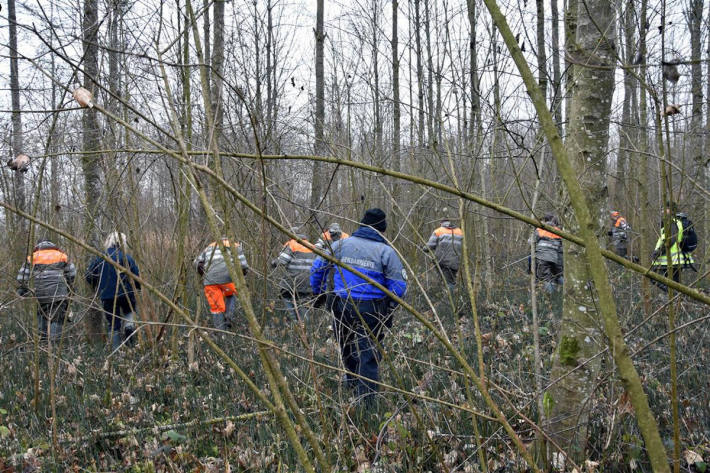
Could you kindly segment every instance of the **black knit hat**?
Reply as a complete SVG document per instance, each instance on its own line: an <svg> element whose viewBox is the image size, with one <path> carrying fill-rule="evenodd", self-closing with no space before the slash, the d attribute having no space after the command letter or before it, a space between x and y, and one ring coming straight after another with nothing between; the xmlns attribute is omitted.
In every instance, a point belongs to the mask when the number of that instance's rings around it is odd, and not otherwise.
<svg viewBox="0 0 710 473"><path fill-rule="evenodd" d="M376 230L380 232L385 232L387 227L386 216L385 212L378 208L367 209L360 223L364 226L370 226Z"/></svg>

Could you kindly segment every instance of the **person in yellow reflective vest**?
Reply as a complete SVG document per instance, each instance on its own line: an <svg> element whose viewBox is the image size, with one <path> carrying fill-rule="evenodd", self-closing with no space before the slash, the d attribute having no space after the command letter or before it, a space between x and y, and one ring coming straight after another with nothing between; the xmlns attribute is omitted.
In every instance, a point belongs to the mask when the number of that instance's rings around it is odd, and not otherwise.
<svg viewBox="0 0 710 473"><path fill-rule="evenodd" d="M666 205L665 212L666 216L671 215L669 238L670 254L667 253L665 226L665 218L661 223L661 232L652 255L651 269L654 271L667 277L670 276L676 282L680 282L680 278L681 270L690 267L694 264L694 260L692 256L689 252L684 252L682 248L684 239L687 231L684 227L683 222L683 214L677 212L677 208L675 203L670 203ZM664 291L668 290L667 286L653 280L651 281Z"/></svg>

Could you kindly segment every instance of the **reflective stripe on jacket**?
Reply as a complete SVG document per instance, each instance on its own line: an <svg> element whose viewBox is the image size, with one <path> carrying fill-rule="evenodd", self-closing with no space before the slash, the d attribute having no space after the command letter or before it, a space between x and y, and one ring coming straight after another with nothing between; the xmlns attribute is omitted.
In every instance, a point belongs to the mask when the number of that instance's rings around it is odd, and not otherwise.
<svg viewBox="0 0 710 473"><path fill-rule="evenodd" d="M18 283L23 286L27 286L31 278L34 283L34 289L35 295L39 302L46 303L67 297L69 292L69 286L73 284L76 276L76 267L68 261L67 255L51 242L43 241L38 244L33 253L21 267L17 276Z"/></svg>
<svg viewBox="0 0 710 473"><path fill-rule="evenodd" d="M427 243L427 247L434 251L435 258L440 265L454 270L458 270L462 253L463 233L460 228L452 226L443 226L434 230Z"/></svg>
<svg viewBox="0 0 710 473"><path fill-rule="evenodd" d="M203 285L224 284L232 282L232 280L220 246L217 242L210 243L194 261L195 267L203 265L204 269ZM230 258L233 258L233 248L237 248L237 253L239 264L242 270L248 269L248 265L241 246L238 242L232 242L227 239L223 239L222 243L229 254ZM232 260L235 265L236 261Z"/></svg>
<svg viewBox="0 0 710 473"><path fill-rule="evenodd" d="M671 264L686 266L694 264L694 260L691 254L682 252L680 248L680 242L682 242L684 231L682 223L680 219L674 218L671 224L671 236L670 240L671 246L670 250L671 256ZM661 230L661 234L658 239L655 248L655 252L660 255L652 263L653 266L668 266L669 262L666 254L665 239L665 224Z"/></svg>
<svg viewBox="0 0 710 473"><path fill-rule="evenodd" d="M311 267L316 256L310 247L303 245L292 239L285 244L277 259L278 264L285 268L285 273L281 279L280 284L280 288L289 292L302 294L311 292L309 280Z"/></svg>

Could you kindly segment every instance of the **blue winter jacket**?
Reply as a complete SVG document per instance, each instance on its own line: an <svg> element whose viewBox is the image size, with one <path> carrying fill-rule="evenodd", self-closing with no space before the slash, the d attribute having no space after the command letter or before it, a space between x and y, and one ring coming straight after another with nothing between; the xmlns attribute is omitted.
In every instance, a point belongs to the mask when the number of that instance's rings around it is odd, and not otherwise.
<svg viewBox="0 0 710 473"><path fill-rule="evenodd" d="M140 283L133 281L125 274L119 274L115 267L107 262L99 256L92 259L86 271L85 276L86 281L97 290L101 300L109 300L123 296L128 297L131 301L135 302L134 290L140 290ZM112 247L107 249L105 253L108 257L122 266L128 267L133 274L139 277L139 269L132 257L123 253L118 247Z"/></svg>
<svg viewBox="0 0 710 473"><path fill-rule="evenodd" d="M361 227L349 238L339 240L332 244L332 252L335 258L359 271L385 287L399 297L403 297L407 287L407 279L406 272L398 255L386 242L382 236L374 230L368 227ZM334 271L334 291L337 296L343 298L350 297L355 300L373 300L385 297L384 292L355 274L331 263L322 257L317 257L311 268L310 282L314 295L324 293L329 271Z"/></svg>

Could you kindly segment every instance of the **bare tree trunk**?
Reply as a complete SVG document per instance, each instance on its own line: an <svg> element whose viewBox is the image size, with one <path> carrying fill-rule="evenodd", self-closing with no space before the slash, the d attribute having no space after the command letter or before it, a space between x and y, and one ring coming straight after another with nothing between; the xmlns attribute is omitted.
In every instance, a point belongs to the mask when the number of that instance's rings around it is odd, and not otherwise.
<svg viewBox="0 0 710 473"><path fill-rule="evenodd" d="M398 0L392 0L392 37L391 41L392 59L392 63L393 125L393 135L392 140L393 144L392 163L392 168L396 171L400 171L401 167L401 118L399 70L400 66L398 52L398 12L399 4ZM395 200L400 201L398 181L393 179L393 187L392 194ZM400 203L406 206L407 207L406 203Z"/></svg>
<svg viewBox="0 0 710 473"><path fill-rule="evenodd" d="M378 12L379 8L377 0L373 0L372 23L372 42L373 74L374 125L375 143L375 163L382 163L383 157L382 149L383 143L383 129L382 125L380 101L379 80L379 73L378 32Z"/></svg>
<svg viewBox="0 0 710 473"><path fill-rule="evenodd" d="M316 91L315 122L314 125L315 137L314 150L316 155L324 154L325 148L324 128L325 116L324 81L324 44L325 40L324 23L324 0L317 0L317 13L315 34L316 52L315 57ZM310 206L314 217L316 214L316 208L322 198L322 166L320 162L314 161L312 166L313 172L311 187Z"/></svg>
<svg viewBox="0 0 710 473"><path fill-rule="evenodd" d="M558 129L562 131L562 113L561 106L562 100L561 77L559 38L559 21L558 0L550 0L551 32L552 47L553 85L553 92L552 108L555 121L558 125Z"/></svg>
<svg viewBox="0 0 710 473"><path fill-rule="evenodd" d="M12 152L13 158L24 152L24 148L21 109L19 79L19 72L17 44L17 32L15 0L8 0L9 43L10 55L10 83L12 112L11 116L12 128ZM17 209L25 210L25 195L23 174L19 172L15 172L13 178L13 182L15 190L15 205ZM21 218L17 218L17 230L23 233L24 224Z"/></svg>
<svg viewBox="0 0 710 473"><path fill-rule="evenodd" d="M705 159L703 145L703 98L701 44L701 27L703 19L703 12L704 4L703 0L690 0L688 4L688 11L687 16L690 30L691 52L691 90L692 102L690 128L690 150L691 164L694 168L692 175L697 182L705 182ZM703 198L689 202L693 215L702 215L703 203ZM698 221L696 230L701 234L707 233L704 219L695 217Z"/></svg>
<svg viewBox="0 0 710 473"><path fill-rule="evenodd" d="M204 47L204 60L205 64L211 64L211 59L210 32L211 30L210 25L211 25L209 12L210 0L203 0L203 25ZM208 73L207 80L207 88L209 89L211 85L210 82L211 77Z"/></svg>
<svg viewBox="0 0 710 473"><path fill-rule="evenodd" d="M214 134L213 138L216 143L220 143L223 131L223 82L222 77L223 73L224 53L224 36L225 14L225 0L214 0L213 7L213 16L212 20L213 30L213 34L211 64L211 83L209 88L211 95L210 99L214 116L214 130L209 130L209 132ZM207 36L205 43L208 44Z"/></svg>
<svg viewBox="0 0 710 473"><path fill-rule="evenodd" d="M266 56L266 89L267 87L266 122L264 125L265 139L265 147L268 153L272 150L272 135L274 124L274 89L275 83L272 83L272 78L274 66L272 62L273 34L272 0L267 0L266 8L267 10L267 28L265 52Z"/></svg>
<svg viewBox="0 0 710 473"><path fill-rule="evenodd" d="M613 184L613 200L610 204L612 208L622 210L624 215L628 215L629 207L621 207L623 203L627 202L626 175L627 163L633 147L636 142L635 135L637 128L632 122L632 103L635 92L633 75L630 70L624 68L624 94L621 123L619 134L619 148L616 166L615 180ZM630 65L634 57L634 2L631 0L624 2L623 16L619 18L623 25L620 29L624 34L624 54L622 59L625 64Z"/></svg>
<svg viewBox="0 0 710 473"><path fill-rule="evenodd" d="M421 0L414 0L415 12L415 22L414 26L416 47L417 90L418 122L418 144L419 148L424 148L424 120L425 116L424 99L424 81L422 55L421 34L420 29L421 25L420 4Z"/></svg>
<svg viewBox="0 0 710 473"><path fill-rule="evenodd" d="M638 225L640 236L640 261L643 266L650 267L650 257L653 243L651 232L649 191L648 136L648 110L647 93L644 85L639 83L639 147L638 160L640 169L638 181L639 191L641 220ZM648 5L647 0L642 0L641 5L639 28L639 40L640 76L644 82L647 78L646 58L647 54L646 38L647 30L646 25L647 21ZM644 310L647 317L651 315L651 291L650 284L647 278L642 278L642 291L644 303Z"/></svg>
<svg viewBox="0 0 710 473"><path fill-rule="evenodd" d="M569 150L582 190L586 196L597 239L603 234L605 229L599 209L607 208L606 179L606 161L612 98L614 86L615 42L615 17L613 6L605 0L588 0L577 12L576 42L568 44L568 52L576 62L566 145ZM600 318L594 290L589 286L593 277L582 247L574 245L565 245L563 310L559 341L553 360L552 379L559 380L550 389L549 396L553 405L550 418L550 434L572 459L581 460L585 458L588 418L591 405L590 401L600 368L600 358L595 356L603 344ZM572 213L566 215L570 233L578 234L581 228ZM590 64L597 67L584 67L579 64Z"/></svg>
<svg viewBox="0 0 710 473"><path fill-rule="evenodd" d="M434 118L433 85L433 63L431 39L430 2L425 0L424 4L425 10L425 34L427 53L427 82L426 80L427 92L427 144L429 148L436 148L437 144L435 140L434 126L433 122Z"/></svg>
<svg viewBox="0 0 710 473"><path fill-rule="evenodd" d="M99 208L101 201L101 176L100 167L101 155L95 152L101 149L101 139L98 118L98 111L94 108L84 108L82 118L83 140L82 168L84 176L85 194L84 231L86 238L93 246L100 248L99 227L96 222L100 219ZM84 54L84 71L83 86L96 96L97 90L95 82L99 81L98 54L98 0L84 0L84 14L82 26L82 42ZM91 310L88 317L87 328L89 339L96 340L103 332L103 318L100 310Z"/></svg>

